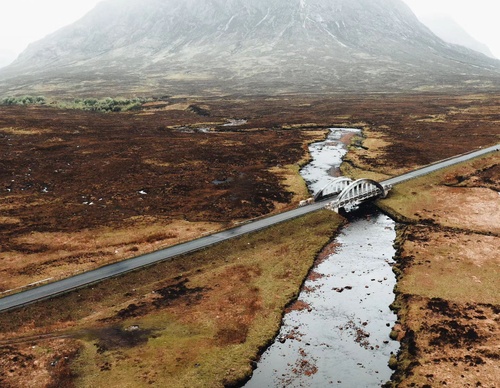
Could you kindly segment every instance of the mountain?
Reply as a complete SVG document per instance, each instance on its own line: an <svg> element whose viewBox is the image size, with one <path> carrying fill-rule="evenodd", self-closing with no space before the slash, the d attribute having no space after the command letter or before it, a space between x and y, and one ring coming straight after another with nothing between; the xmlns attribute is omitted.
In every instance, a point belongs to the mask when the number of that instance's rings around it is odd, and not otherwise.
<svg viewBox="0 0 500 388"><path fill-rule="evenodd" d="M102 2L82 19L29 46L12 65L0 70L0 94L42 93L63 95L178 94L262 93L273 94L284 92L367 92L451 89L458 87L492 88L500 84L500 61L494 60L462 47L445 43L424 26L401 0L108 0Z"/></svg>
<svg viewBox="0 0 500 388"><path fill-rule="evenodd" d="M4 67L8 65L14 61L16 57L16 55L13 51L4 49L0 49L0 68Z"/></svg>
<svg viewBox="0 0 500 388"><path fill-rule="evenodd" d="M491 58L495 58L488 46L478 41L465 31L461 25L446 15L427 15L419 18L431 31L443 40L447 42L460 45L484 54L485 55Z"/></svg>

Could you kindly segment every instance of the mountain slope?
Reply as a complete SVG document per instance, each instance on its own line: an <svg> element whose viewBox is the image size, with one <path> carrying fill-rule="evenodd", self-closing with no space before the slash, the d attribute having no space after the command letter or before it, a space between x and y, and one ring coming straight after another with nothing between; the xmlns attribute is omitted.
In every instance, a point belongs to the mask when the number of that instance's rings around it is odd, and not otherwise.
<svg viewBox="0 0 500 388"><path fill-rule="evenodd" d="M8 50L4 50L0 49L0 68L8 65L14 61L16 57L16 54L12 51Z"/></svg>
<svg viewBox="0 0 500 388"><path fill-rule="evenodd" d="M10 66L0 71L0 92L24 93L31 88L48 93L113 94L128 93L210 93L231 92L254 93L344 91L390 91L477 85L484 87L495 85L500 76L500 62L484 57L464 48L445 43L421 24L406 5L401 0L251 0L106 0L77 22L32 45Z"/></svg>
<svg viewBox="0 0 500 388"><path fill-rule="evenodd" d="M420 20L435 34L443 40L447 42L460 45L484 54L485 55L491 58L495 58L488 46L478 41L466 32L459 24L449 17L442 15L433 15L431 16L421 17Z"/></svg>

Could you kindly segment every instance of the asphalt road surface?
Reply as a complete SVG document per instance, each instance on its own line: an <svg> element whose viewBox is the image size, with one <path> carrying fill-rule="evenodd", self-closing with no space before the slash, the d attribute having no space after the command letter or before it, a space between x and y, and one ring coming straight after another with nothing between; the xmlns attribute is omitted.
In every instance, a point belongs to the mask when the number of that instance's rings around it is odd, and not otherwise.
<svg viewBox="0 0 500 388"><path fill-rule="evenodd" d="M497 145L471 152L461 155L449 158L432 164L419 169L414 170L408 173L380 182L382 184L389 184L393 185L428 174L441 169L470 160L471 159L482 156L489 153L496 152L500 151L500 144Z"/></svg>
<svg viewBox="0 0 500 388"><path fill-rule="evenodd" d="M249 233L257 231L282 222L287 221L318 210L324 207L329 200L326 200L295 209L290 211L244 223L239 226L158 251L133 258L90 271L68 278L11 295L0 299L0 311L10 310L77 289L116 276L163 261L169 260L177 256L193 252L221 242ZM381 183L394 185L432 172L462 162L493 152L500 150L500 144L445 160L381 182Z"/></svg>

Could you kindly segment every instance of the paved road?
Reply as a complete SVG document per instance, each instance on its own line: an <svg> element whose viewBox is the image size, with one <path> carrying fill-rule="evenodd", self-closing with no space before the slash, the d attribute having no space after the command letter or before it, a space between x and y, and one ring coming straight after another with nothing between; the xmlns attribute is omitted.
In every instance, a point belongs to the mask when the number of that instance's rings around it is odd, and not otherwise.
<svg viewBox="0 0 500 388"><path fill-rule="evenodd" d="M329 201L323 201L272 216L259 219L228 230L210 235L188 242L177 245L155 252L106 266L68 278L5 297L0 299L0 311L12 309L45 299L113 277L181 255L199 250L218 243L227 240L252 232L260 230L284 221L290 220L321 209ZM380 183L394 185L432 172L485 154L500 150L500 144L495 146L445 160L423 168L386 180Z"/></svg>
<svg viewBox="0 0 500 388"><path fill-rule="evenodd" d="M391 178L387 180L380 182L382 184L389 184L393 185L428 174L433 172L465 161L490 153L497 151L500 151L500 144L497 145L471 152L461 155L453 157L437 162L427 166L396 177Z"/></svg>

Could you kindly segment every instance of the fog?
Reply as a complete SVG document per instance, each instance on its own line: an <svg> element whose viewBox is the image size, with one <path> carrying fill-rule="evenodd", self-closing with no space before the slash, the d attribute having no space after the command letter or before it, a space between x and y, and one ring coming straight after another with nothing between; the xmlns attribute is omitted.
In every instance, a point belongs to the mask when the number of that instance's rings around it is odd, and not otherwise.
<svg viewBox="0 0 500 388"><path fill-rule="evenodd" d="M28 44L41 39L51 33L78 20L94 7L102 0L17 0L13 1L3 1L0 7L0 51L9 52L13 55L17 55L25 49Z"/></svg>
<svg viewBox="0 0 500 388"><path fill-rule="evenodd" d="M500 24L498 20L500 13L500 1L496 0L467 0L463 1L449 0L404 0L410 7L417 16L442 15L448 16L456 22L470 35L480 42L487 45L496 57L500 59L500 41L498 38L500 35Z"/></svg>
<svg viewBox="0 0 500 388"><path fill-rule="evenodd" d="M0 8L0 50L2 57L10 56L12 60L32 42L36 41L57 30L78 20L102 0L17 0L4 2ZM500 14L500 1L484 0L465 1L447 0L404 0L413 10L417 15L434 14L439 13L449 15L457 22L471 35L481 42L489 46L493 53L500 59L500 24L496 20Z"/></svg>

